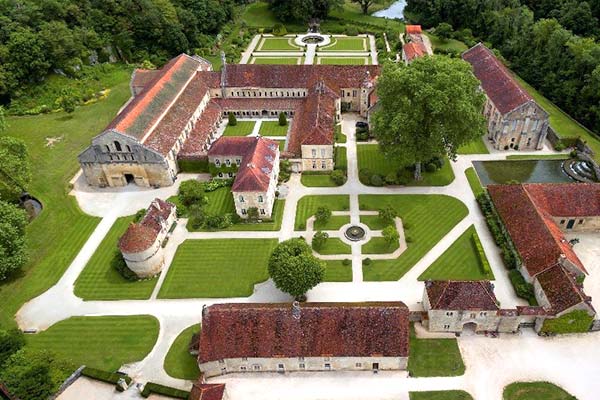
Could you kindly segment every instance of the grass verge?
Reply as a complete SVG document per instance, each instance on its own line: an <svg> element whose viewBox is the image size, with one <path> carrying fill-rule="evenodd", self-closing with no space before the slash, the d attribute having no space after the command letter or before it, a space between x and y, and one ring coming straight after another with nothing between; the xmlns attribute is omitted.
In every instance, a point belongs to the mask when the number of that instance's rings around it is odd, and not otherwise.
<svg viewBox="0 0 600 400"><path fill-rule="evenodd" d="M197 379L200 373L196 358L189 353L189 345L193 335L200 331L200 324L196 324L187 328L179 334L171 346L165 358L163 366L168 375L178 379L193 380Z"/></svg>
<svg viewBox="0 0 600 400"><path fill-rule="evenodd" d="M574 400L575 397L571 395L560 387L548 382L516 382L508 385L504 388L503 395L503 400Z"/></svg>
<svg viewBox="0 0 600 400"><path fill-rule="evenodd" d="M349 210L349 196L345 195L327 195L323 196L311 195L302 197L298 202L297 206L295 224L295 230L304 230L306 227L306 222L309 217L315 214L315 213L319 207L326 207L333 211L345 211Z"/></svg>
<svg viewBox="0 0 600 400"><path fill-rule="evenodd" d="M456 339L421 339L416 337L413 324L411 325L410 332L410 355L408 363L408 370L411 377L432 377L459 376L464 374L465 368L459 348Z"/></svg>

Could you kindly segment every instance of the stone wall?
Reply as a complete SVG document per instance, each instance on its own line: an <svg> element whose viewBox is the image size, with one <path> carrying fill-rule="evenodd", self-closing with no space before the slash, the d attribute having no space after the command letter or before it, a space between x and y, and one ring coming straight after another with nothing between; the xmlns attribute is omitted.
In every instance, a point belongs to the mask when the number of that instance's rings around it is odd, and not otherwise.
<svg viewBox="0 0 600 400"><path fill-rule="evenodd" d="M500 114L494 105L488 100L484 109L484 114L488 120L488 125L489 137L494 143L494 148L501 150L515 149L524 150L538 150L542 149L549 125L547 113L542 109L536 103L531 101L504 115Z"/></svg>
<svg viewBox="0 0 600 400"><path fill-rule="evenodd" d="M302 161L302 171L331 171L334 167L334 162L333 158L334 154L334 145L301 145Z"/></svg>

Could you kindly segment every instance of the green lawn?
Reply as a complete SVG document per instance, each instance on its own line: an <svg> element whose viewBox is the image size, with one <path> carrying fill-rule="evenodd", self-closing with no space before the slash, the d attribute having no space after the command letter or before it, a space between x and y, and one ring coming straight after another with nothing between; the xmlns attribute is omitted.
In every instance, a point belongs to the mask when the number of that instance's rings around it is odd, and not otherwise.
<svg viewBox="0 0 600 400"><path fill-rule="evenodd" d="M182 332L180 333L171 346L164 360L164 368L168 375L174 378L189 380L196 380L198 377L200 372L196 358L189 353L188 347L194 334L200 332L200 326L198 323L187 328Z"/></svg>
<svg viewBox="0 0 600 400"><path fill-rule="evenodd" d="M472 235L477 234L474 226L471 226L436 260L417 278L421 281L430 279L433 280L494 280L494 276L492 271L484 272L479 254L473 241Z"/></svg>
<svg viewBox="0 0 600 400"><path fill-rule="evenodd" d="M261 1L256 2L251 4L244 8L241 16L243 20L248 26L259 27L268 27L272 28L274 24L278 23L280 22L269 9L269 3Z"/></svg>
<svg viewBox="0 0 600 400"><path fill-rule="evenodd" d="M350 1L346 1L343 5L341 9L335 8L330 12L330 15L338 19L345 20L346 24L353 25L349 23L353 22L357 27L359 31L364 31L368 30L366 26L364 28L361 24L375 25L381 28L390 29L394 29L400 31L404 31L404 24L398 20L391 20L362 14L359 5ZM338 26L340 24L336 21L328 21L326 20L321 23L322 30L326 31L329 24ZM385 7L385 3L373 5L370 11L372 11Z"/></svg>
<svg viewBox="0 0 600 400"><path fill-rule="evenodd" d="M326 265L324 281L327 282L352 282L352 265L343 265L343 260L326 260Z"/></svg>
<svg viewBox="0 0 600 400"><path fill-rule="evenodd" d="M271 252L276 245L278 241L274 239L211 239L207 240L186 240L178 248L170 268L159 293L158 298L206 298L229 297L244 297L249 296L253 293L254 285L268 279L267 262Z"/></svg>
<svg viewBox="0 0 600 400"><path fill-rule="evenodd" d="M389 281L398 280L459 222L468 214L468 210L462 202L452 197L441 195L359 195L360 210L372 210L376 211L388 204L392 205L396 210L399 216L403 221L408 247L396 260L373 260L372 264L368 266L363 265L364 281Z"/></svg>
<svg viewBox="0 0 600 400"><path fill-rule="evenodd" d="M317 51L342 51L346 52L348 51L365 52L369 51L368 46L368 40L364 37L334 37L331 39L331 43L326 46L317 48Z"/></svg>
<svg viewBox="0 0 600 400"><path fill-rule="evenodd" d="M317 175L307 174L301 174L301 182L304 186L311 187L335 187L339 186L331 179L331 174L321 174Z"/></svg>
<svg viewBox="0 0 600 400"><path fill-rule="evenodd" d="M133 299L149 299L157 281L156 279L150 279L142 281L129 281L123 278L111 265L113 258L118 251L117 244L119 239L125 232L130 224L133 220L133 216L118 218L89 261L75 283L74 294L86 300L110 300Z"/></svg>
<svg viewBox="0 0 600 400"><path fill-rule="evenodd" d="M337 124L335 127L335 142L338 143L345 143L347 142L347 138L346 134L342 132L342 126L341 124Z"/></svg>
<svg viewBox="0 0 600 400"><path fill-rule="evenodd" d="M32 335L26 335L27 347L32 349L50 351L78 366L83 365L108 371L115 371L124 364L142 360L151 350L154 346L158 337L159 323L156 318L146 315L133 316L72 317L57 323L45 331Z"/></svg>
<svg viewBox="0 0 600 400"><path fill-rule="evenodd" d="M317 57L317 64L330 65L369 65L369 57Z"/></svg>
<svg viewBox="0 0 600 400"><path fill-rule="evenodd" d="M263 57L259 56L257 57L253 57L250 63L252 64L265 65L274 65L278 64L293 65L301 64L303 59L302 57ZM266 54L268 53L263 53Z"/></svg>
<svg viewBox="0 0 600 400"><path fill-rule="evenodd" d="M347 169L347 151L346 147L339 147L337 145L334 149L335 155L334 154L335 164L335 168L342 169Z"/></svg>
<svg viewBox="0 0 600 400"><path fill-rule="evenodd" d="M284 126L279 125L279 121L263 121L259 130L259 134L262 136L279 136L286 137L289 127L289 123Z"/></svg>
<svg viewBox="0 0 600 400"><path fill-rule="evenodd" d="M326 255L349 254L351 254L351 246L345 243L339 238L328 238L324 246L318 252L319 254Z"/></svg>
<svg viewBox="0 0 600 400"><path fill-rule="evenodd" d="M378 216L380 215L361 215L360 217L360 221L366 225L372 230L382 230L391 223L385 221Z"/></svg>
<svg viewBox="0 0 600 400"><path fill-rule="evenodd" d="M423 179L417 182L412 179L412 172L404 170L403 165L397 160L389 160L381 153L377 144L362 144L357 146L357 151L358 165L359 169L368 169L375 173L384 177L390 173L395 173L401 169L408 181L407 186L445 186L451 183L455 177L450 162L446 159L441 169L433 173L428 173L423 171L422 175ZM362 182L368 184L368 182Z"/></svg>
<svg viewBox="0 0 600 400"><path fill-rule="evenodd" d="M253 129L255 125L256 121L237 121L237 124L233 126L228 124L223 132L223 136L246 136L252 133Z"/></svg>
<svg viewBox="0 0 600 400"><path fill-rule="evenodd" d="M323 223L315 221L314 226L313 225L315 231L322 230L338 230L343 226L350 223L350 218L349 214L344 216L330 216L329 220Z"/></svg>
<svg viewBox="0 0 600 400"><path fill-rule="evenodd" d="M324 196L312 195L303 197L298 201L295 222L295 230L304 230L307 219L314 214L319 207L326 207L333 211L345 211L349 210L349 196L345 195L328 195ZM304 228L299 227L303 224Z"/></svg>
<svg viewBox="0 0 600 400"><path fill-rule="evenodd" d="M411 324L410 333L410 355L408 363L408 370L411 377L430 377L459 376L464 374L465 368L459 348L456 339L421 339L416 337L413 326Z"/></svg>
<svg viewBox="0 0 600 400"><path fill-rule="evenodd" d="M470 167L464 171L467 178L468 182L475 197L484 192L484 190L477 174L474 168L475 167Z"/></svg>
<svg viewBox="0 0 600 400"><path fill-rule="evenodd" d="M391 245L387 243L383 237L373 237L366 243L362 247L362 255L371 254L385 254L392 253L399 248L399 242L392 243Z"/></svg>
<svg viewBox="0 0 600 400"><path fill-rule="evenodd" d="M473 397L468 393L464 391L456 390L450 390L448 391L435 391L413 392L409 392L409 399L412 400L473 400Z"/></svg>
<svg viewBox="0 0 600 400"><path fill-rule="evenodd" d="M432 46L434 50L436 49L448 51L452 51L457 53L461 53L467 50L468 46L464 43L460 41L453 39L448 39L444 40L432 34L426 33L426 34L430 39Z"/></svg>
<svg viewBox="0 0 600 400"><path fill-rule="evenodd" d="M284 151L285 147L286 140L279 140L278 143L278 147L280 152Z"/></svg>
<svg viewBox="0 0 600 400"><path fill-rule="evenodd" d="M14 326L13 316L25 302L40 294L56 283L94 230L100 219L85 215L79 208L74 198L67 195L69 191L68 184L79 168L76 156L87 147L94 136L100 133L113 118L119 109L130 96L129 86L130 74L120 71L118 77L119 84L112 88L107 99L91 105L77 108L70 116L62 112L26 117L8 117L8 135L17 137L25 141L29 150L33 174L29 191L43 203L45 209L27 228L27 238L29 253L29 261L22 271L0 285L0 325L7 327ZM46 147L46 137L63 137L52 147Z"/></svg>
<svg viewBox="0 0 600 400"><path fill-rule="evenodd" d="M294 37L264 37L259 43L255 50L260 52L265 51L303 51L305 49L298 46L293 43Z"/></svg>
<svg viewBox="0 0 600 400"><path fill-rule="evenodd" d="M489 151L487 147L484 142L485 139L483 135L480 138L470 143L460 147L458 150L458 154L466 155L475 154L489 154Z"/></svg>
<svg viewBox="0 0 600 400"><path fill-rule="evenodd" d="M548 382L516 382L508 385L504 388L503 395L503 400L574 400L575 398L560 387Z"/></svg>
<svg viewBox="0 0 600 400"><path fill-rule="evenodd" d="M551 154L529 155L523 155L513 154L506 157L507 160L539 160L543 159L548 160L564 160L570 158L569 154Z"/></svg>

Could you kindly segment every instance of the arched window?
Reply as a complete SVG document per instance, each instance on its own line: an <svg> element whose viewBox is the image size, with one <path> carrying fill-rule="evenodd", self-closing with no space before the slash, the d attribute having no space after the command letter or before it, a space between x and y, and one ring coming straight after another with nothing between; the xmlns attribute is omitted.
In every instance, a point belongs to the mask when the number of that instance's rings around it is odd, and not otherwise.
<svg viewBox="0 0 600 400"><path fill-rule="evenodd" d="M105 151L110 153L110 147L107 145L103 146L105 147Z"/></svg>
<svg viewBox="0 0 600 400"><path fill-rule="evenodd" d="M131 149L129 145L126 145L127 152L131 152Z"/></svg>
<svg viewBox="0 0 600 400"><path fill-rule="evenodd" d="M116 151L122 151L122 149L121 145L119 141L114 141L114 144Z"/></svg>

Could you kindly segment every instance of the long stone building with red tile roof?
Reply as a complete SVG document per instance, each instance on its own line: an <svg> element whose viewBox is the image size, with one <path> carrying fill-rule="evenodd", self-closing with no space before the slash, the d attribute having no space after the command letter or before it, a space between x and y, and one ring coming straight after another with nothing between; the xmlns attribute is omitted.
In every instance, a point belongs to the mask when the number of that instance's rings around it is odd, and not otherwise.
<svg viewBox="0 0 600 400"><path fill-rule="evenodd" d="M342 370L401 370L406 368L409 354L409 310L402 302L370 302L366 303L322 303L216 304L203 309L198 359L199 369L205 378L229 373L246 372L325 371Z"/></svg>
<svg viewBox="0 0 600 400"><path fill-rule="evenodd" d="M99 187L122 186L132 183L142 186L162 187L172 185L179 171L179 160L206 162L208 150L215 140L220 123L229 113L246 118L276 117L282 112L292 119L287 149L281 156L290 159L295 169L333 170L333 148L335 124L339 122L341 110L355 111L366 117L372 105L375 80L379 74L379 66L291 65L223 65L222 71L212 71L211 63L199 57L182 54L157 71L135 70L130 85L133 97L104 131L93 139L91 145L78 156L86 180L90 185Z"/></svg>
<svg viewBox="0 0 600 400"><path fill-rule="evenodd" d="M482 89L486 95L487 99L484 109L484 114L488 121L488 138L497 150L537 150L542 149L546 138L549 124L549 115L517 81L511 73L494 54L491 50L481 43L462 53L462 58L472 65L475 76L480 80Z"/></svg>

